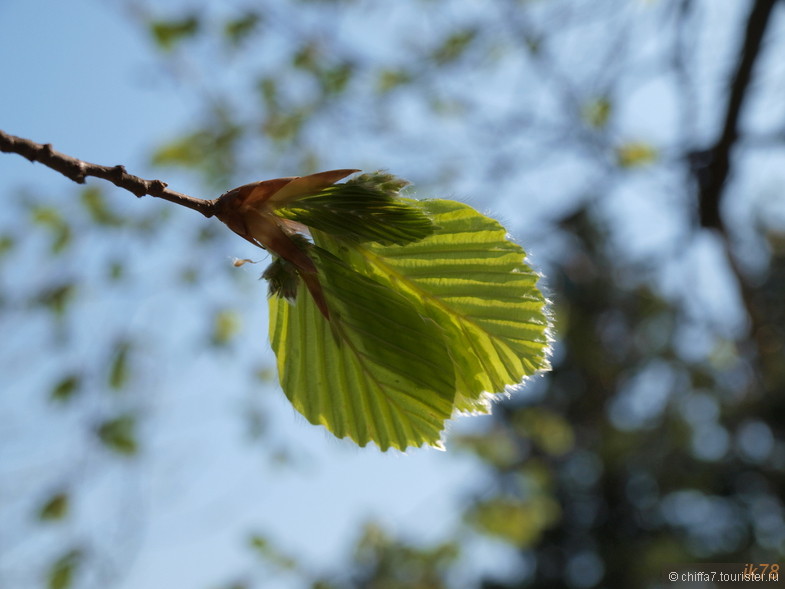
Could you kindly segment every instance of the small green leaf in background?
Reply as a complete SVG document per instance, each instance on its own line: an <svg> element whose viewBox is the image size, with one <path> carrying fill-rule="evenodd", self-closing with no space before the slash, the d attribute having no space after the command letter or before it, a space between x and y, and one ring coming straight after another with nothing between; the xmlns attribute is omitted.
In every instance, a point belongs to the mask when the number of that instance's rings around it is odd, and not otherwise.
<svg viewBox="0 0 785 589"><path fill-rule="evenodd" d="M296 560L280 551L269 541L264 537L259 534L254 534L249 537L248 543L255 553L265 561L273 565L277 568L288 571L293 571L298 568L298 564Z"/></svg>
<svg viewBox="0 0 785 589"><path fill-rule="evenodd" d="M131 345L129 341L122 340L115 343L112 357L110 364L108 378L108 383L109 387L115 390L120 390L125 386L130 376L129 365L129 357L131 350Z"/></svg>
<svg viewBox="0 0 785 589"><path fill-rule="evenodd" d="M227 346L239 331L240 327L239 319L236 312L228 309L224 309L217 312L214 317L213 322L213 331L210 339L212 346L221 347Z"/></svg>
<svg viewBox="0 0 785 589"><path fill-rule="evenodd" d="M59 317L63 316L68 306L73 300L77 290L76 285L70 282L52 285L47 287L35 297L35 302L38 304L49 309L55 316Z"/></svg>
<svg viewBox="0 0 785 589"><path fill-rule="evenodd" d="M410 83L414 80L412 73L404 69L387 69L381 71L378 76L376 87L378 92L383 93L387 93Z"/></svg>
<svg viewBox="0 0 785 589"><path fill-rule="evenodd" d="M73 586L74 577L84 557L82 550L74 548L69 550L52 563L48 571L47 578L47 585L48 589L68 589Z"/></svg>
<svg viewBox="0 0 785 589"><path fill-rule="evenodd" d="M31 212L33 223L47 229L51 235L51 253L56 254L60 253L71 243L72 234L70 226L57 209L47 206L39 205L34 207Z"/></svg>
<svg viewBox="0 0 785 589"><path fill-rule="evenodd" d="M601 129L605 127L610 117L612 110L612 105L609 99L605 97L601 97L591 101L585 105L582 111L582 117L588 125L596 129Z"/></svg>
<svg viewBox="0 0 785 589"><path fill-rule="evenodd" d="M123 219L112 210L105 199L103 191L94 187L89 187L82 190L81 199L82 204L85 208L94 222L100 225L115 227L122 225Z"/></svg>
<svg viewBox="0 0 785 589"><path fill-rule="evenodd" d="M12 235L8 234L0 234L0 260L13 249L16 243L16 239Z"/></svg>
<svg viewBox="0 0 785 589"><path fill-rule="evenodd" d="M50 399L59 402L66 402L70 400L78 393L82 383L82 376L77 373L72 373L64 376L54 385L50 394Z"/></svg>
<svg viewBox="0 0 785 589"><path fill-rule="evenodd" d="M43 521L54 521L63 519L67 515L69 507L69 497L67 493L63 492L58 492L51 496L40 508L38 512L39 519Z"/></svg>
<svg viewBox="0 0 785 589"><path fill-rule="evenodd" d="M476 504L467 514L468 522L480 531L484 533L506 541L518 547L525 548L535 544L544 531L556 522L560 516L560 510L558 505L551 497L539 495L528 501L512 498L499 497Z"/></svg>
<svg viewBox="0 0 785 589"><path fill-rule="evenodd" d="M616 152L617 162L620 167L625 168L631 168L642 167L654 163L658 157L657 149L647 143L641 142L627 142L617 147Z"/></svg>
<svg viewBox="0 0 785 589"><path fill-rule="evenodd" d="M96 432L102 443L109 449L117 453L128 456L136 454L138 450L138 444L135 433L136 419L133 415L126 414L108 420L99 425Z"/></svg>
<svg viewBox="0 0 785 589"><path fill-rule="evenodd" d="M152 36L159 48L164 51L168 52L173 50L177 44L195 35L199 31L200 23L198 16L192 14L180 19L164 20L158 20L152 21L149 25Z"/></svg>
<svg viewBox="0 0 785 589"><path fill-rule="evenodd" d="M291 402L311 423L321 424L338 437L349 437L361 446L373 441L381 450L427 445L440 447L446 420L458 413L489 413L491 398L548 366L549 326L546 302L536 285L538 277L524 262L525 252L508 238L503 226L462 203L442 200L415 201L397 196L404 183L387 174L368 174L296 199L276 213L309 227L314 245L306 250L317 268L318 280L329 315L321 312L304 287L300 269L291 268L284 281L270 282L270 341L276 354L281 386ZM264 273L268 280L281 273ZM289 296L280 287L285 282Z"/></svg>
<svg viewBox="0 0 785 589"><path fill-rule="evenodd" d="M227 21L224 26L224 35L231 46L236 47L243 43L250 35L256 31L261 20L261 16L257 12L250 11L238 18L232 19Z"/></svg>
<svg viewBox="0 0 785 589"><path fill-rule="evenodd" d="M456 61L463 56L477 36L478 31L473 27L469 27L455 32L448 36L432 53L432 58L435 63L439 65L445 65Z"/></svg>

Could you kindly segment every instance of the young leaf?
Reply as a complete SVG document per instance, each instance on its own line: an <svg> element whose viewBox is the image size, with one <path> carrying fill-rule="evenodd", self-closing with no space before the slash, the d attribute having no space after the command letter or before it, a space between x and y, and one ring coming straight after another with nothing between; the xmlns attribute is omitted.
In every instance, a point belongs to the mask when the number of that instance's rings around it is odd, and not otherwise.
<svg viewBox="0 0 785 589"><path fill-rule="evenodd" d="M270 340L276 354L281 385L290 402L312 423L323 425L338 437L349 437L362 447L373 440L382 450L427 444L438 446L445 420L452 414L455 389L453 365L438 326L422 317L415 306L397 291L358 273L330 254L314 247L314 258L321 277L330 314L329 322L319 311L311 297L300 291L292 305L275 296L270 297Z"/></svg>
<svg viewBox="0 0 785 589"><path fill-rule="evenodd" d="M488 393L503 393L506 386L519 384L524 378L548 367L547 354L549 346L544 298L536 286L537 276L524 261L525 254L521 247L507 239L506 231L498 222L482 215L467 205L448 200L426 200L418 203L438 228L432 236L404 246L385 246L375 243L353 246L322 236L317 242L369 277L404 295L416 304L421 313L440 326L456 370L457 388L456 410L460 411L489 413Z"/></svg>

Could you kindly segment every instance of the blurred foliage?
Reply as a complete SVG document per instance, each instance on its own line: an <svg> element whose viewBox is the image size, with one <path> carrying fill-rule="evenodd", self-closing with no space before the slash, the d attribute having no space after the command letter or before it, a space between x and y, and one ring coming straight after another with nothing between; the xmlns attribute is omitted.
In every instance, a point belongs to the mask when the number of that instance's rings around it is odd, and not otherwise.
<svg viewBox="0 0 785 589"><path fill-rule="evenodd" d="M47 588L52 589L67 589L73 586L74 577L83 558L83 554L80 549L74 548L67 551L52 564L48 576Z"/></svg>
<svg viewBox="0 0 785 589"><path fill-rule="evenodd" d="M46 521L61 520L67 515L69 507L69 498L67 494L63 492L58 492L50 497L41 507L39 511L39 518Z"/></svg>
<svg viewBox="0 0 785 589"><path fill-rule="evenodd" d="M138 442L136 436L136 418L134 415L122 415L106 420L98 426L96 433L103 444L109 449L121 455L131 456L137 453L138 449Z"/></svg>

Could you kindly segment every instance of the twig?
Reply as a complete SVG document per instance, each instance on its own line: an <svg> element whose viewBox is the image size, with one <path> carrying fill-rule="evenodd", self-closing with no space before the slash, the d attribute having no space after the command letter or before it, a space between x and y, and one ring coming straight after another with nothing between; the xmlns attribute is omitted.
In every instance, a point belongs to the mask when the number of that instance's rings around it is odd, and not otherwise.
<svg viewBox="0 0 785 589"><path fill-rule="evenodd" d="M54 150L50 144L39 144L29 140L11 135L0 130L0 152L19 154L32 162L38 162L62 174L76 183L83 184L87 176L91 176L107 180L119 187L129 191L138 197L150 195L197 211L209 218L215 214L217 200L206 200L193 197L167 189L167 184L159 180L146 180L128 173L122 165L112 166L105 166L82 161Z"/></svg>

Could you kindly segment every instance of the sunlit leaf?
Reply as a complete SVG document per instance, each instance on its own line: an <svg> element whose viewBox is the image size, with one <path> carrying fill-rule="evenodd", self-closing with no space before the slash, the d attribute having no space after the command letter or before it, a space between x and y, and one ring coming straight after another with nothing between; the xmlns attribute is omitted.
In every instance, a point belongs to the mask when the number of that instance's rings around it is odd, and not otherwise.
<svg viewBox="0 0 785 589"><path fill-rule="evenodd" d="M476 504L467 514L467 519L469 523L484 533L507 541L516 546L523 547L531 546L540 538L541 534L557 520L560 515L558 504L551 498L547 496L537 496L529 501L499 497Z"/></svg>
<svg viewBox="0 0 785 589"><path fill-rule="evenodd" d="M226 309L217 312L214 317L213 324L213 331L211 337L211 343L215 346L226 346L238 332L240 327L239 319L236 312Z"/></svg>
<svg viewBox="0 0 785 589"><path fill-rule="evenodd" d="M448 36L433 52L431 57L438 65L444 65L456 61L465 53L477 36L478 32L476 28L470 27L455 32Z"/></svg>
<svg viewBox="0 0 785 589"><path fill-rule="evenodd" d="M290 401L311 423L323 425L338 437L349 437L362 446L372 441L384 450L393 447L401 449L424 444L439 445L444 423L452 412L455 389L453 367L437 325L423 318L415 306L395 290L359 274L330 254L315 255L331 317L330 322L326 320L302 285L294 305L274 296L270 298L270 341L276 353L281 385Z"/></svg>
<svg viewBox="0 0 785 589"><path fill-rule="evenodd" d="M315 245L309 252L314 257L330 318L326 319L305 291L294 268L285 282L295 289L293 306L282 301L283 292L272 284L270 340L276 353L282 387L294 406L312 422L322 424L339 437L350 437L362 446L372 440L383 449L431 444L438 446L443 423L454 412L488 412L491 393L500 393L547 366L548 337L544 298L536 287L537 275L524 263L524 250L509 240L502 225L467 206L453 201L418 201L399 199L400 204L419 210L430 223L429 235L397 245L389 239L358 240L346 231L355 223L335 224L300 216L296 219L310 225ZM394 221L385 225L385 231L396 231ZM339 196L348 184L334 186ZM361 199L351 207L361 210ZM319 222L322 232L312 228Z"/></svg>
<svg viewBox="0 0 785 589"><path fill-rule="evenodd" d="M549 349L545 300L536 285L538 277L525 262L525 254L521 247L508 239L505 229L496 221L461 203L443 200L426 200L419 203L437 228L432 236L404 246L388 246L372 243L341 249L339 255L374 279L416 301L422 312L440 326L456 368L457 392L456 408L460 411L485 412L489 411L488 394L504 392L507 386L519 384L524 378L548 367L547 354ZM327 249L341 248L336 242Z"/></svg>
<svg viewBox="0 0 785 589"><path fill-rule="evenodd" d="M88 187L83 190L81 196L82 203L87 210L94 222L100 225L111 226L117 226L121 225L123 221L121 217L111 210L104 197L104 193L99 189L92 187Z"/></svg>
<svg viewBox="0 0 785 589"><path fill-rule="evenodd" d="M52 237L51 250L54 254L60 253L70 244L72 235L70 226L57 209L47 206L35 206L32 210L32 220L35 224L46 228L50 233Z"/></svg>

